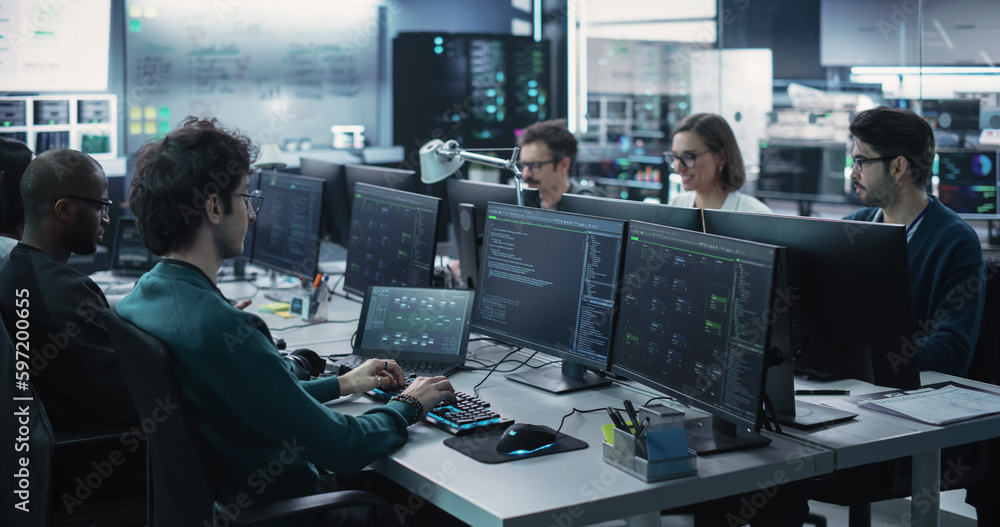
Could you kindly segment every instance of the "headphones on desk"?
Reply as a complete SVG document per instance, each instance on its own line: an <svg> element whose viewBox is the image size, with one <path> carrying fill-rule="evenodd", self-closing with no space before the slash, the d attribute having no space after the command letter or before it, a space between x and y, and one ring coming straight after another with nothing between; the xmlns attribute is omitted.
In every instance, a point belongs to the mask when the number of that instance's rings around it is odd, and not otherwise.
<svg viewBox="0 0 1000 527"><path fill-rule="evenodd" d="M291 364L291 370L294 376L300 380L308 380L313 377L318 377L325 372L326 364L326 360L318 355L315 351L305 348L300 348L284 354L283 358Z"/></svg>

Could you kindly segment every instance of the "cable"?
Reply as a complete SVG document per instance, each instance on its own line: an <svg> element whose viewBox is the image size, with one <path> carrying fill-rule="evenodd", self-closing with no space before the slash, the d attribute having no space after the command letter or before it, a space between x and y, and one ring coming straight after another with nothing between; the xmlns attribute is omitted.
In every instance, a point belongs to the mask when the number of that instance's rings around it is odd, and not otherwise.
<svg viewBox="0 0 1000 527"><path fill-rule="evenodd" d="M563 416L557 429L555 434L558 434L563 426L566 419L575 413L590 413L602 411L606 411L607 409L606 407L602 408L591 409L585 410L580 410L574 407L571 412Z"/></svg>
<svg viewBox="0 0 1000 527"><path fill-rule="evenodd" d="M268 328L273 333L281 332L286 330L299 329L322 324L343 323L355 323L359 321L359 319L350 319L348 320L328 320L320 322L314 322L305 324L290 326L279 328Z"/></svg>
<svg viewBox="0 0 1000 527"><path fill-rule="evenodd" d="M479 397L478 390L479 386L483 384L496 369L497 366L507 359L511 355L518 352L523 348L519 346L517 349L513 350L506 355L496 364L493 367L487 374L479 383L474 386L473 390L476 397Z"/></svg>

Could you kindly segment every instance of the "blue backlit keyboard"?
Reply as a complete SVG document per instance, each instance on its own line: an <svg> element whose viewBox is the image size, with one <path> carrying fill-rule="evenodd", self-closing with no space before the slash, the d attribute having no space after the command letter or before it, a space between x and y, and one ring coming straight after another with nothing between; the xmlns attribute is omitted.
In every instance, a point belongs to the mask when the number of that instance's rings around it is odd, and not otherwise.
<svg viewBox="0 0 1000 527"><path fill-rule="evenodd" d="M471 395L460 392L456 392L457 401L453 402L445 401L425 414L421 420L427 424L440 429L452 435L459 436L480 432L488 432L505 429L515 421L505 417L494 411L488 402ZM390 390L381 388L366 392L367 396L377 401L386 402L403 390ZM407 378L407 385L413 379Z"/></svg>

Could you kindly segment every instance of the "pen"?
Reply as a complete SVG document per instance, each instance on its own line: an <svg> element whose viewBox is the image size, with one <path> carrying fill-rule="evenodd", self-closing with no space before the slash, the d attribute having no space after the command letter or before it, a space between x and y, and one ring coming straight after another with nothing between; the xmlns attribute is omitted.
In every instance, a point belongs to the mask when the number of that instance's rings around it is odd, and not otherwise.
<svg viewBox="0 0 1000 527"><path fill-rule="evenodd" d="M630 400L626 399L623 402L632 424L631 430L634 436L638 431L639 422L638 419L638 415L635 409Z"/></svg>
<svg viewBox="0 0 1000 527"><path fill-rule="evenodd" d="M850 395L850 391L842 389L821 389L815 390L805 389L803 390L795 390L794 394L797 395Z"/></svg>
<svg viewBox="0 0 1000 527"><path fill-rule="evenodd" d="M617 413L610 405L607 409L607 411L615 427L626 432L628 430Z"/></svg>

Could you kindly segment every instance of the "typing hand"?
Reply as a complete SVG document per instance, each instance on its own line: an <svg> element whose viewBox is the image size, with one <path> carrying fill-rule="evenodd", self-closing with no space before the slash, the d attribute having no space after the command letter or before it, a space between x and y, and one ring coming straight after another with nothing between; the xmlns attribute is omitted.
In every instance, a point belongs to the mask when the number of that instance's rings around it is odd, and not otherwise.
<svg viewBox="0 0 1000 527"><path fill-rule="evenodd" d="M402 370L395 361L382 359L370 359L359 367L339 377L341 396L364 392L378 388L387 388L391 389L405 384L405 378Z"/></svg>
<svg viewBox="0 0 1000 527"><path fill-rule="evenodd" d="M417 399L421 404L425 412L432 409L445 399L455 401L455 390L445 376L438 376L436 377L417 377L403 393L411 396Z"/></svg>

